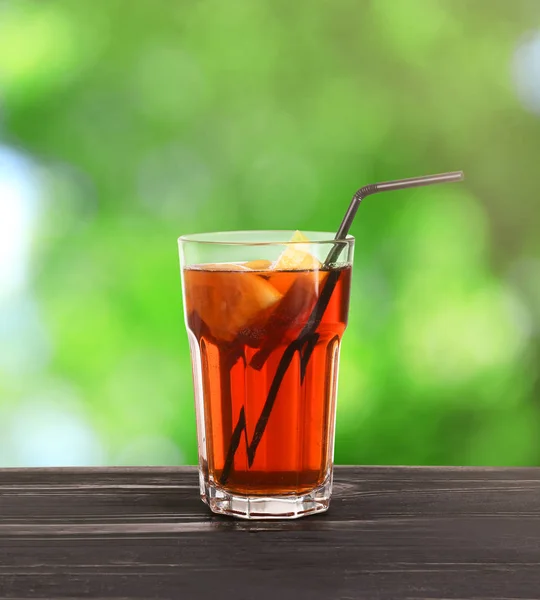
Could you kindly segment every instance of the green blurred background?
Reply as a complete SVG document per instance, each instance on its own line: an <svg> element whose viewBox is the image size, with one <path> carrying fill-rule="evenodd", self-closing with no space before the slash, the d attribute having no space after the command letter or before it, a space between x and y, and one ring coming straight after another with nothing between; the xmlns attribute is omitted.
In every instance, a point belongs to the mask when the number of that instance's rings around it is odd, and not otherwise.
<svg viewBox="0 0 540 600"><path fill-rule="evenodd" d="M355 189L377 181L464 168L466 183L372 197L362 205L352 231L357 239L350 325L342 349L336 453L338 463L540 465L540 196L540 3L536 0L193 0L0 1L0 466L196 463L196 440L188 346L183 324L176 237L183 233L210 230L273 228L335 230Z"/></svg>

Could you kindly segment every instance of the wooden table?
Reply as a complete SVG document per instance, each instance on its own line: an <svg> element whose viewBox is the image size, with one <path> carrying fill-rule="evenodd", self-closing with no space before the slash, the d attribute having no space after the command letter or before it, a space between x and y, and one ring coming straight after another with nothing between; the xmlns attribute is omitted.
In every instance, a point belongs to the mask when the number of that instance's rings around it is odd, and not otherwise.
<svg viewBox="0 0 540 600"><path fill-rule="evenodd" d="M0 470L0 598L165 598L235 600L442 598L540 598L540 469L513 469L337 467L334 500L329 513L293 521L252 522L212 516L198 498L197 476L194 468Z"/></svg>

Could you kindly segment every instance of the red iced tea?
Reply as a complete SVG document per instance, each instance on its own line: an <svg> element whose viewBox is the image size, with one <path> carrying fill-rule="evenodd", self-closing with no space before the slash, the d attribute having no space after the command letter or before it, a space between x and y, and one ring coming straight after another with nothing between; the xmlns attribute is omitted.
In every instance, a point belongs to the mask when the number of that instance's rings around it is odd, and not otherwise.
<svg viewBox="0 0 540 600"><path fill-rule="evenodd" d="M185 299L191 349L201 360L193 360L195 381L202 387L206 452L205 477L233 494L256 496L305 493L322 484L331 472L334 431L334 402L340 341L347 322L351 272L350 266L327 270L270 270L262 261L245 264L193 265L184 271ZM326 302L317 303L328 283ZM322 303L324 311L314 315Z"/></svg>

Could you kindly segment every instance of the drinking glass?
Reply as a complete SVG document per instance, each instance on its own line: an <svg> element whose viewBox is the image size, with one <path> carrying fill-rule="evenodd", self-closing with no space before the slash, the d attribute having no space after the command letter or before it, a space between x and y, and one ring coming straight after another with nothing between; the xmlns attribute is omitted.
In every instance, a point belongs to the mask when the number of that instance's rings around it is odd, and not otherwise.
<svg viewBox="0 0 540 600"><path fill-rule="evenodd" d="M187 235L179 238L179 243L185 319L191 353L196 412L201 496L213 512L250 519L294 518L328 510L331 495L337 386L340 343L347 323L354 244L352 236L336 242L332 233L306 232L306 237L297 242L292 231L247 231ZM330 255L333 263L324 263Z"/></svg>

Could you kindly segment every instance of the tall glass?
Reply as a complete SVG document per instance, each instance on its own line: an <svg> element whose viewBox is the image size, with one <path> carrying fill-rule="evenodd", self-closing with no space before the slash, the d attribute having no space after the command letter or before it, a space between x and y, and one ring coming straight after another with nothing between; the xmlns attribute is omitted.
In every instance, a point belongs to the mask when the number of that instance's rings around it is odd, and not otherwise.
<svg viewBox="0 0 540 600"><path fill-rule="evenodd" d="M290 242L293 231L254 231L189 235L179 238L185 319L191 351L198 435L200 488L202 498L214 512L246 518L294 518L327 510L331 497L337 384L340 342L347 324L354 240L351 236L339 242L340 252L335 252L336 243L330 233L306 232L309 241ZM323 264L332 249L334 262L327 267Z"/></svg>

